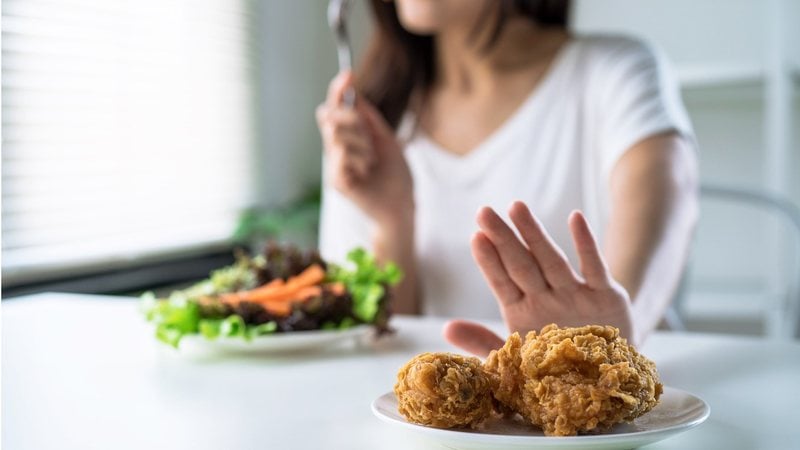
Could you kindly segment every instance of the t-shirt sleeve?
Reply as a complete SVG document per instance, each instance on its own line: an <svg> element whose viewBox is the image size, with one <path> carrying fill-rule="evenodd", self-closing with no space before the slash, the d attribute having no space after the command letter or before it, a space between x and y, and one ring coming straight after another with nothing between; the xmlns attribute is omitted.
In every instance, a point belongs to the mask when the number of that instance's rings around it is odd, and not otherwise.
<svg viewBox="0 0 800 450"><path fill-rule="evenodd" d="M370 231L372 227L370 220L355 204L334 188L328 180L323 179L322 202L320 215L319 248L321 256L327 260L341 264L345 262L347 253L355 247L363 247L370 250Z"/></svg>
<svg viewBox="0 0 800 450"><path fill-rule="evenodd" d="M600 120L599 141L603 174L608 176L619 159L626 151L639 142L660 133L671 131L676 131L685 137L694 145L695 141L693 131L681 97L678 82L663 54L653 47L635 40L621 38L608 48L596 70L598 116Z"/></svg>

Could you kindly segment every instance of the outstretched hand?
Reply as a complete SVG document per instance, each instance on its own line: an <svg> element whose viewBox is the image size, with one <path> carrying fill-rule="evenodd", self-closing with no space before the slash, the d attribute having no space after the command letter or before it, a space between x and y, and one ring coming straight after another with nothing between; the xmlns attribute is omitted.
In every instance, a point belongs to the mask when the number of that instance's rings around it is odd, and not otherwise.
<svg viewBox="0 0 800 450"><path fill-rule="evenodd" d="M585 217L577 210L570 215L568 222L579 258L580 274L571 267L563 252L553 241L541 224L522 202L515 202L508 213L522 240L518 239L514 232L491 208L485 207L479 211L477 219L480 229L472 239L472 253L496 298L504 321L511 333L518 331L523 335L530 330L537 330L550 323L556 323L561 326L581 326L589 324L613 325L619 328L622 335L632 341L633 335L630 298L624 288L612 278ZM486 356L492 350L502 345L504 340L479 324L458 320L447 323L444 330L444 337L453 344L479 356Z"/></svg>

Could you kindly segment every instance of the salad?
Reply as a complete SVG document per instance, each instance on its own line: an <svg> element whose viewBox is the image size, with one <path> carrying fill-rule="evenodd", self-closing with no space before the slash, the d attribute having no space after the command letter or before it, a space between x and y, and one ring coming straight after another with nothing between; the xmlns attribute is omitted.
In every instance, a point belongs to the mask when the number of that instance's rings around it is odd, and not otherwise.
<svg viewBox="0 0 800 450"><path fill-rule="evenodd" d="M390 287L397 284L402 278L401 270L392 262L382 266L364 249L356 248L347 255L347 264L342 266L324 261L316 251L303 252L294 247L269 244L262 254L252 257L242 253L237 254L235 264L213 271L208 278L186 289L173 292L168 298L159 299L151 292L142 295L142 308L146 319L155 325L155 335L158 340L177 348L182 338L188 335L200 335L209 340L221 338L240 338L248 341L259 336L295 331L344 329L363 324L373 325L379 332L388 330Z"/></svg>

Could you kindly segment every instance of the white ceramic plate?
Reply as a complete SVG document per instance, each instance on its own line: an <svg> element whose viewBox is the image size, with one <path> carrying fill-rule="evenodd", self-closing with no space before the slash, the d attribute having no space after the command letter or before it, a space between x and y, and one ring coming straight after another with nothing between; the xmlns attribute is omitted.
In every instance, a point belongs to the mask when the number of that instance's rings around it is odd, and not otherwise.
<svg viewBox="0 0 800 450"><path fill-rule="evenodd" d="M360 325L342 330L328 330L298 331L279 333L257 337L250 341L246 341L240 338L220 338L213 340L209 340L199 335L185 336L180 343L180 348L190 351L215 351L231 353L284 353L302 351L318 350L348 340L353 340L367 335L372 332L372 327L368 325Z"/></svg>
<svg viewBox="0 0 800 450"><path fill-rule="evenodd" d="M457 449L493 449L498 450L509 449L631 449L665 439L694 427L706 420L710 413L710 409L707 403L698 397L678 389L665 387L659 403L654 409L629 424L621 424L613 428L607 433L599 435L585 435L570 437L547 437L537 428L511 420L500 420L479 431L469 430L450 430L428 427L408 422L397 410L397 401L393 391L378 397L372 404L373 413L380 419L391 424L422 435L448 448Z"/></svg>

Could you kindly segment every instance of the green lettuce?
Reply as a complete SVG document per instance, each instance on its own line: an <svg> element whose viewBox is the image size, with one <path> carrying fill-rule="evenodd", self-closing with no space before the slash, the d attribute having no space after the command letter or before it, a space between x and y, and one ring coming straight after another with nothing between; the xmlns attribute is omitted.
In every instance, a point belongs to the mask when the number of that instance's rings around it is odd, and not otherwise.
<svg viewBox="0 0 800 450"><path fill-rule="evenodd" d="M368 323L374 322L381 306L381 300L385 297L387 286L393 286L400 282L403 276L402 272L398 266L391 262L381 267L372 255L362 248L356 248L348 253L347 259L350 264L346 267L330 264L328 268L328 281L343 283L353 298L353 313L356 318Z"/></svg>
<svg viewBox="0 0 800 450"><path fill-rule="evenodd" d="M142 308L146 319L156 325L155 336L159 340L177 349L182 338L190 334L200 334L207 339L212 340L222 337L239 338L249 341L255 337L273 333L277 330L277 324L272 322L256 325L245 324L243 318L235 314L219 319L201 317L200 308L196 301L188 298L180 292L175 292L167 300L159 300L151 293L142 294Z"/></svg>
<svg viewBox="0 0 800 450"><path fill-rule="evenodd" d="M200 314L200 308L195 302L189 301L185 296L175 293L166 300L159 300L151 293L145 293L142 297L142 307L146 319L156 325L155 334L158 340L177 348L182 337L187 334L197 333L199 328Z"/></svg>

